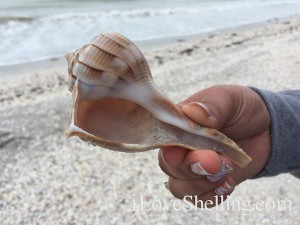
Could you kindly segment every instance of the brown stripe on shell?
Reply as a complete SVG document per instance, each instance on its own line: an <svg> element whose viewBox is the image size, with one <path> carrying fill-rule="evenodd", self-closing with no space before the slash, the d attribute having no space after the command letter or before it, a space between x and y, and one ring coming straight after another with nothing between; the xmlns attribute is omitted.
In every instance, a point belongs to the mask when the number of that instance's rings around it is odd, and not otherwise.
<svg viewBox="0 0 300 225"><path fill-rule="evenodd" d="M103 35L99 35L99 38L97 38L93 41L93 45L94 44L103 50L118 57L127 63L127 65L131 68L133 76L133 82L143 82L143 80L148 79L149 79L148 74L145 74L145 72L141 66L141 62L145 60L143 57L137 60L135 55L127 49L118 43L102 34Z"/></svg>
<svg viewBox="0 0 300 225"><path fill-rule="evenodd" d="M83 63L95 69L108 72L113 73L119 76L123 76L125 73L127 76L128 72L126 72L130 69L125 61L111 54L92 44L90 44L83 48L78 58L78 61ZM126 76L123 77L126 78Z"/></svg>
<svg viewBox="0 0 300 225"><path fill-rule="evenodd" d="M100 70L95 69L83 63L79 62L77 62L73 68L73 74L75 77L79 77L81 81L87 84L94 85L104 85L110 87L112 87L118 79L121 79L116 74Z"/></svg>
<svg viewBox="0 0 300 225"><path fill-rule="evenodd" d="M142 71L147 74L146 76L150 78L152 78L151 72L148 64L144 56L140 50L135 44L125 37L120 34L112 32L113 33L107 33L102 35L104 35L107 37L108 37L121 45L128 50L133 53L133 55L138 63Z"/></svg>

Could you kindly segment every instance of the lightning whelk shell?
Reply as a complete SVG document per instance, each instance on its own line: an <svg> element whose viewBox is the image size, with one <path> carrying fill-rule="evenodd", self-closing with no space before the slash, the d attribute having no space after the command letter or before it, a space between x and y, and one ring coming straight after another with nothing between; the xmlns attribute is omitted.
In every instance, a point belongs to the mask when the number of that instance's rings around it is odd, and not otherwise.
<svg viewBox="0 0 300 225"><path fill-rule="evenodd" d="M67 54L69 79L69 88L73 93L73 107L70 125L64 133L68 136L78 136L85 140L109 149L130 152L143 151L166 146L180 146L191 150L204 149L212 149L223 154L241 167L245 167L252 159L231 140L216 130L202 127L192 121L173 103L159 90L153 81L147 62L140 50L128 39L117 33L105 33L98 36L89 44L74 52Z"/></svg>

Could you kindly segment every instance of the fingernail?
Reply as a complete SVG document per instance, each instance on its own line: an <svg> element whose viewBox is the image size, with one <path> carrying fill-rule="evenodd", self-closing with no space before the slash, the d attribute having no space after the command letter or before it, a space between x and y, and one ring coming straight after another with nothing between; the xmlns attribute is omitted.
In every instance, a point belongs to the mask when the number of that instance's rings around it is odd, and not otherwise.
<svg viewBox="0 0 300 225"><path fill-rule="evenodd" d="M209 118L213 118L214 116L212 112L209 107L204 104L205 103L197 102L192 102L187 105L189 106L194 106L199 107L206 112L206 113Z"/></svg>
<svg viewBox="0 0 300 225"><path fill-rule="evenodd" d="M225 182L223 183L218 187L215 189L215 193L218 195L223 195L228 193L232 191L233 189L233 185L232 187L229 183Z"/></svg>
<svg viewBox="0 0 300 225"><path fill-rule="evenodd" d="M211 181L212 182L216 182L222 179L225 175L233 170L229 165L228 166L222 158L221 160L221 171L215 174L207 176L207 179Z"/></svg>
<svg viewBox="0 0 300 225"><path fill-rule="evenodd" d="M206 171L205 170L200 163L201 162L197 162L192 164L191 165L191 169L194 174L199 175L212 175Z"/></svg>
<svg viewBox="0 0 300 225"><path fill-rule="evenodd" d="M159 153L161 158L162 159L165 164L166 162L163 155L163 149L160 149Z"/></svg>

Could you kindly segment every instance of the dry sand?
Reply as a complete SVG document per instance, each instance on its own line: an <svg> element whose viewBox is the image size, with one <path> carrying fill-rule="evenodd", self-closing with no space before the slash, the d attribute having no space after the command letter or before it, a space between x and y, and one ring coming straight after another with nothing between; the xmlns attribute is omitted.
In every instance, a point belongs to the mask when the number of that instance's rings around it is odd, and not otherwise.
<svg viewBox="0 0 300 225"><path fill-rule="evenodd" d="M172 203L178 204L163 184L167 179L158 166L157 157L157 150L138 154L130 154L115 152L88 145L77 138L68 139L62 134L68 123L71 106L71 95L67 90L67 74L65 62L60 59L53 59L49 61L10 68L2 68L0 74L0 224L147 224L296 224L300 224L300 199L299 195L300 181L287 173L276 177L247 181L238 186L228 201L235 209L226 204L223 209L219 208L210 210L175 210ZM253 26L223 31L186 39L179 39L167 45L149 48L144 52L149 61L155 82L170 98L177 102L204 88L219 84L233 84L248 85L270 90L299 89L300 83L300 17L295 16L285 19L277 19ZM273 209L273 204L281 200L290 201L292 205L284 210ZM249 200L251 206L243 205L238 209L237 203L246 204ZM262 210L254 209L257 202ZM156 210L147 210L152 204ZM169 203L170 210L164 203ZM144 204L142 209L141 197Z"/></svg>

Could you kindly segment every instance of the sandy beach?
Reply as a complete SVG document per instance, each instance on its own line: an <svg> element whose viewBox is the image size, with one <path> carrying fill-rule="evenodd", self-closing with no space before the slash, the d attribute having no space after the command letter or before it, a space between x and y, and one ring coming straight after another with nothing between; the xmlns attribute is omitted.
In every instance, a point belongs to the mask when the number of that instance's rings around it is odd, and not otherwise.
<svg viewBox="0 0 300 225"><path fill-rule="evenodd" d="M296 225L300 224L300 198L299 193L300 181L287 173L276 177L245 181L239 185L229 199L232 204L246 200L251 202L250 206L219 208L208 210L177 210L162 203L172 204L176 200L163 185L168 178L159 168L157 158L157 150L136 154L129 154L111 151L92 146L76 138L67 139L63 133L69 122L72 101L71 94L67 89L67 68L65 59L55 58L41 62L0 68L0 223L4 225L29 224L192 224L283 224ZM214 32L204 35L185 38L178 38L169 42L145 44L140 45L149 63L155 83L175 102L179 102L200 90L211 86L223 84L237 84L275 91L300 88L300 16L293 16L288 18L271 20L263 23ZM283 200L289 201L292 205L283 210L273 209L272 202L276 203ZM262 211L254 207L257 201L263 204Z"/></svg>

